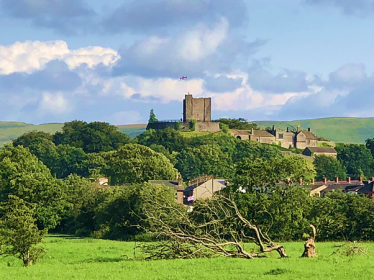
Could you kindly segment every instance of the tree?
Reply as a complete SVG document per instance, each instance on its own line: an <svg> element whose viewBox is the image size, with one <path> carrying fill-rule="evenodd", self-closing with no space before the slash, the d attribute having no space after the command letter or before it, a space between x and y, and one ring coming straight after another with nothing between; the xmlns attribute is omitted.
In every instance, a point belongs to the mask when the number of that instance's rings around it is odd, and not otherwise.
<svg viewBox="0 0 374 280"><path fill-rule="evenodd" d="M150 113L148 124L146 128L146 130L150 129L152 127L152 123L158 122L158 120L155 115L154 112L153 108L152 110L151 108Z"/></svg>
<svg viewBox="0 0 374 280"><path fill-rule="evenodd" d="M358 178L361 174L360 173L362 172L366 178L373 176L374 172L374 160L370 150L363 145L353 144L346 144L342 145L336 145L337 154L337 158L342 164L346 169L347 176L354 178Z"/></svg>
<svg viewBox="0 0 374 280"><path fill-rule="evenodd" d="M326 178L329 180L333 180L337 177L341 178L342 179L346 178L346 174L344 166L339 162L336 158L324 155L320 155L315 157L314 162L313 162L317 173L316 178L318 180L324 180L322 179Z"/></svg>
<svg viewBox="0 0 374 280"><path fill-rule="evenodd" d="M113 151L108 154L107 169L105 170L105 174L110 177L110 183L114 185L119 185L126 184L147 182L149 180L168 180L175 179L178 172L164 155L156 152L149 148L138 144L126 144L117 150Z"/></svg>
<svg viewBox="0 0 374 280"><path fill-rule="evenodd" d="M315 177L315 172L313 166L310 166L304 158L293 156L286 156L282 158L274 158L267 160L260 159L260 158L253 160L246 158L237 163L234 182L234 188L241 189L251 192L257 191L266 193L272 190L279 183L283 183L284 185L291 186L299 183L300 179L302 179L307 183L311 181L311 179Z"/></svg>
<svg viewBox="0 0 374 280"><path fill-rule="evenodd" d="M250 129L254 128L252 129L257 130L261 129L256 125L258 124L251 122L253 123L248 122L247 120L243 118L235 119L230 119L222 118L220 119L219 120L220 124L225 124L229 126L229 129L252 130Z"/></svg>
<svg viewBox="0 0 374 280"><path fill-rule="evenodd" d="M83 149L87 153L97 153L103 151L109 151L117 149L123 145L131 142L131 138L119 131L117 127L104 122L94 122L88 123L80 121L73 121L64 124L62 128L62 132L57 132L53 137L53 142L57 145L64 144Z"/></svg>
<svg viewBox="0 0 374 280"><path fill-rule="evenodd" d="M0 202L6 202L9 195L14 195L24 200L28 203L36 203L35 213L39 228L54 228L59 222L61 218L61 214L66 210L66 187L63 181L52 176L49 169L31 153L28 149L21 146L14 147L6 144L5 148L0 150Z"/></svg>
<svg viewBox="0 0 374 280"><path fill-rule="evenodd" d="M218 195L212 199L199 200L195 202L193 211L189 213L183 206L177 204L173 201L155 201L151 195L145 202L144 214L146 218L145 221L154 226L145 228L147 233L160 237L162 241L152 244L143 245L143 249L150 259L191 258L211 257L219 256L250 259L259 257L268 252L277 251L281 257L287 257L283 246L276 244L270 239L268 235L255 220L247 220L240 211L234 200L228 197ZM245 242L252 242L259 248L254 251L246 251L243 245Z"/></svg>
<svg viewBox="0 0 374 280"><path fill-rule="evenodd" d="M177 162L176 167L186 181L194 178L203 174L208 174L213 175L216 177L225 178L229 178L233 172L233 166L231 158L228 154L223 152L218 144L212 141L210 144L205 144L194 147L188 147L180 152L177 157Z"/></svg>
<svg viewBox="0 0 374 280"><path fill-rule="evenodd" d="M29 266L35 263L40 256L44 253L44 249L39 245L42 241L47 231L46 229L42 230L39 230L36 224L35 212L28 205L25 201L17 197L18 196L9 195L7 202L1 204L0 210L2 214L2 218L0 220L0 255L7 255L14 256L22 260L25 267Z"/></svg>
<svg viewBox="0 0 374 280"><path fill-rule="evenodd" d="M374 157L374 138L372 139L367 139L365 142L366 149L367 147L370 151L373 157Z"/></svg>
<svg viewBox="0 0 374 280"><path fill-rule="evenodd" d="M27 147L32 143L37 140L42 139L40 138L52 141L53 137L53 135L52 134L41 131L30 131L32 132L25 133L12 141L15 147L21 145L25 147Z"/></svg>

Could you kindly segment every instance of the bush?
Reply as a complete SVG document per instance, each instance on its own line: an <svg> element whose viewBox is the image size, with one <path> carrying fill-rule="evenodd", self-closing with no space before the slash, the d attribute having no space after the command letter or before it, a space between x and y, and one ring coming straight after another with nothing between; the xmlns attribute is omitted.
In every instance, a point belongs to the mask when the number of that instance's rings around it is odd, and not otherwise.
<svg viewBox="0 0 374 280"><path fill-rule="evenodd" d="M189 123L189 127L190 131L195 131L196 127L196 122L198 122L194 119L192 119Z"/></svg>
<svg viewBox="0 0 374 280"><path fill-rule="evenodd" d="M174 129L178 131L180 130L181 124L180 122L175 122L174 125Z"/></svg>

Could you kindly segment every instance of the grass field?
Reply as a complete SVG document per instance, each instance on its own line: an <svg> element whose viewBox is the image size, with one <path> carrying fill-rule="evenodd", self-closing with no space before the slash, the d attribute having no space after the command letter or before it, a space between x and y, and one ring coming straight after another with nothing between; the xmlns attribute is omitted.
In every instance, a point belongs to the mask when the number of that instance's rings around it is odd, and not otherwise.
<svg viewBox="0 0 374 280"><path fill-rule="evenodd" d="M256 122L261 128L270 127L274 124L277 128L286 129L287 126L291 128L297 128L297 124L306 129L311 126L313 132L317 134L317 136L321 136L335 142L349 143L364 144L365 140L369 138L374 138L374 118L324 118L322 119L301 120L293 121L260 121Z"/></svg>
<svg viewBox="0 0 374 280"><path fill-rule="evenodd" d="M340 243L317 243L317 251L319 257L312 259L300 258L303 248L303 242L283 243L287 253L290 257L286 259L281 259L274 253L265 258L249 260L221 258L211 259L177 260L149 261L137 261L129 260L123 255L129 255L132 259L134 243L128 242L112 241L84 238L49 236L46 240L47 255L34 266L27 268L23 268L20 261L13 258L0 259L0 279L4 280L31 279L134 279L351 279L372 279L374 272L373 260L374 254L374 243L364 243L363 245L369 248L368 256L346 257L330 256L337 249L333 246Z"/></svg>
<svg viewBox="0 0 374 280"><path fill-rule="evenodd" d="M278 128L286 129L286 127L295 128L299 125L306 130L310 126L313 132L320 136L335 142L352 143L363 144L367 138L374 138L374 118L326 118L324 119L303 120L286 122L284 121L258 121L259 126L263 128L274 125ZM0 122L0 147L23 134L24 133L34 130L39 130L52 133L60 130L63 124L54 123L50 124L35 125L18 122ZM134 124L132 125L122 125L118 126L119 130L133 138L145 131L146 124ZM194 137L204 135L204 133L192 132L187 132L183 134L186 137Z"/></svg>

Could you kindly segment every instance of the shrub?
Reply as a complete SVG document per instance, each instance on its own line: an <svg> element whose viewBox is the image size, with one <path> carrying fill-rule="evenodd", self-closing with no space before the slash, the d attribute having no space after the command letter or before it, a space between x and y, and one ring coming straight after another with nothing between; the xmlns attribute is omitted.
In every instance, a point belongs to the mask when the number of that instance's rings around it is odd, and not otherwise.
<svg viewBox="0 0 374 280"><path fill-rule="evenodd" d="M196 127L196 122L198 122L194 119L192 119L189 123L189 127L190 131L195 131Z"/></svg>

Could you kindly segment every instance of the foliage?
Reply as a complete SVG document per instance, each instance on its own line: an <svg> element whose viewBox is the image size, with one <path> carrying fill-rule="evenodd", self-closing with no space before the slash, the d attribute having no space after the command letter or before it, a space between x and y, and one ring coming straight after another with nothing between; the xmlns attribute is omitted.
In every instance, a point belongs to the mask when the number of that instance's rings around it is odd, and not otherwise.
<svg viewBox="0 0 374 280"><path fill-rule="evenodd" d="M317 155L319 156L315 156L314 163L317 175L316 176L316 180L324 180L322 179L326 178L329 180L333 180L337 177L341 178L342 179L346 178L346 175L344 166L335 158L330 156L322 155Z"/></svg>
<svg viewBox="0 0 374 280"><path fill-rule="evenodd" d="M338 154L337 157L338 159L346 169L347 176L354 178L358 178L361 174L359 173L363 173L364 177L368 178L374 175L374 160L370 150L363 145L349 144L345 144L343 145L339 145L335 148Z"/></svg>
<svg viewBox="0 0 374 280"><path fill-rule="evenodd" d="M107 198L104 202L99 205L95 213L95 220L99 228L94 234L98 237L102 237L112 239L130 240L143 233L145 229L149 229L153 227L153 223L145 221L144 210L144 203L150 199L155 203L175 203L174 191L169 188L159 185L155 185L148 183L141 184L137 184L121 189L114 193L114 195Z"/></svg>
<svg viewBox="0 0 374 280"><path fill-rule="evenodd" d="M170 162L171 162L174 167L178 161L176 158L178 154L178 153L173 151L171 154L164 146L156 144L152 144L149 148L150 148L154 151L158 153L159 153L163 154L166 158L168 158Z"/></svg>
<svg viewBox="0 0 374 280"><path fill-rule="evenodd" d="M62 214L68 205L66 203L66 189L63 181L59 180L52 176L48 168L25 148L21 146L15 147L9 145L0 151L0 201L4 202L7 201L9 195L14 195L24 200L29 203L36 203L35 213L37 218L38 226L42 228L54 228L59 222Z"/></svg>
<svg viewBox="0 0 374 280"><path fill-rule="evenodd" d="M180 131L181 123L179 122L175 122L174 125L174 129L178 131L179 129Z"/></svg>
<svg viewBox="0 0 374 280"><path fill-rule="evenodd" d="M164 155L155 152L150 148L137 144L126 144L117 150L109 153L107 163L109 167L105 170L105 174L110 177L110 183L113 185L121 185L126 184L146 182L149 180L161 180L163 179L168 180L176 178L178 172Z"/></svg>
<svg viewBox="0 0 374 280"><path fill-rule="evenodd" d="M189 125L189 130L191 131L195 131L196 127L196 125L197 121L195 119L191 119L193 120L190 120Z"/></svg>
<svg viewBox="0 0 374 280"><path fill-rule="evenodd" d="M154 111L152 108L150 111L150 114L147 127L146 126L146 130L151 129L152 127L152 123L158 122L158 120L155 115L154 112Z"/></svg>
<svg viewBox="0 0 374 280"><path fill-rule="evenodd" d="M220 124L224 124L228 126L230 130L231 129L247 130L251 130L253 128L254 130L258 130L260 129L257 125L256 123L249 123L246 119L242 118L236 119L224 118L220 118L219 120Z"/></svg>
<svg viewBox="0 0 374 280"><path fill-rule="evenodd" d="M221 129L222 132L226 134L229 134L230 130L229 125L222 122L222 124L220 121L219 125Z"/></svg>
<svg viewBox="0 0 374 280"><path fill-rule="evenodd" d="M203 174L210 174L220 178L229 178L233 171L233 165L230 156L222 150L218 144L212 141L212 144L204 144L194 147L189 147L181 151L177 156L177 162L176 167L181 174L184 180L189 180Z"/></svg>
<svg viewBox="0 0 374 280"><path fill-rule="evenodd" d="M67 122L62 128L62 132L57 132L53 137L53 141L56 145L65 144L78 148L82 148L87 153L97 153L103 151L109 151L117 149L123 145L131 142L131 139L126 135L118 131L117 127L104 122L93 122L89 123L75 120L77 121Z"/></svg>
<svg viewBox="0 0 374 280"><path fill-rule="evenodd" d="M237 164L233 188L238 189L242 189L251 192L257 191L266 193L271 192L278 182L281 182L286 185L290 186L299 183L301 178L305 182L310 182L313 177L314 179L315 172L313 168L309 165L305 159L294 156L286 156L282 158L272 158L268 160L264 160L260 158L252 160L245 158Z"/></svg>
<svg viewBox="0 0 374 280"><path fill-rule="evenodd" d="M39 257L41 257L45 250L39 245L42 241L47 231L46 229L40 231L35 223L36 221L34 210L30 209L25 201L17 197L18 196L9 195L7 202L1 204L0 210L2 214L2 217L0 221L0 255L9 255L14 256L22 260L25 267L29 266L35 263Z"/></svg>

